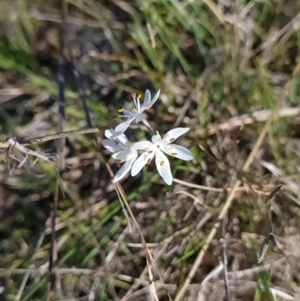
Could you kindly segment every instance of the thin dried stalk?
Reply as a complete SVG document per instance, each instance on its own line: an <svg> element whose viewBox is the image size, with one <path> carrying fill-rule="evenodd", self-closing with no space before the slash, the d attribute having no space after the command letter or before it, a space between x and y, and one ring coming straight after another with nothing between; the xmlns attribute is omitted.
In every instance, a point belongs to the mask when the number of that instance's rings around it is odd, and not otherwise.
<svg viewBox="0 0 300 301"><path fill-rule="evenodd" d="M207 129L201 129L195 132L201 136L207 131L209 135L213 135L219 131L229 131L235 128L240 127L258 122L263 122L267 120L272 114L272 110L263 110L249 113L234 117L231 118L225 122L220 124L209 124ZM300 108L294 107L296 108L283 108L279 110L276 114L279 118L298 116L300 113Z"/></svg>

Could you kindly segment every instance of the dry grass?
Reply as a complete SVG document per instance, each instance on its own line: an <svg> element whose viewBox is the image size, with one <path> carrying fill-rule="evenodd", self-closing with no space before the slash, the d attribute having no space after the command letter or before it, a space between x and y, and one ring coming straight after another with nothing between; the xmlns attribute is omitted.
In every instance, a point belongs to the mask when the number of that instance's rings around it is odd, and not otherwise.
<svg viewBox="0 0 300 301"><path fill-rule="evenodd" d="M0 202L0 300L133 300L215 301L224 300L298 300L300 296L299 235L300 160L299 103L299 23L300 6L296 1L176 1L121 1L71 0L46 4L41 1L19 0L10 5L2 0L0 55L0 127L1 131ZM190 149L196 157L192 162L171 161L175 182L168 188L150 164L136 178L129 177L116 186L111 183L111 177L118 168L101 145L104 129L114 127L117 123L113 117L124 102L130 101L132 92L142 92L162 90L161 96L148 115L151 126L163 134L176 126L189 126L191 131L180 140L180 144ZM129 140L144 139L145 134L138 127L128 131ZM87 133L72 131L92 127ZM58 144L58 138L67 140Z"/></svg>

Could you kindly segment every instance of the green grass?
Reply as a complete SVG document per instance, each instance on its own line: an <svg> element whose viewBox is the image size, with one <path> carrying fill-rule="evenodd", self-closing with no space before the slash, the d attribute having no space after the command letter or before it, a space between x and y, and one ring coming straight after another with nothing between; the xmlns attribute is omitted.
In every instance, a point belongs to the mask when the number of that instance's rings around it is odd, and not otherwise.
<svg viewBox="0 0 300 301"><path fill-rule="evenodd" d="M299 114L277 119L272 123L249 171L243 174L242 168L266 122L256 122L229 130L219 129L214 135L208 132L209 128L227 122L230 118L262 110L274 110L281 100L283 107L297 108L300 104L299 72L293 75L299 61L299 32L291 27L273 39L300 11L298 1L290 1L287 10L277 2L232 1L230 7L215 6L209 1L166 0L135 1L69 0L65 2L72 25L65 27L66 56L73 54L76 65L86 84L87 100L93 124L100 128L99 141L104 137L103 129L115 127L119 121L114 119L118 109L131 100L130 92L142 93L149 88L152 94L161 89L160 98L147 113L152 127L163 135L173 128L178 117L180 127L190 127L190 131L175 143L189 147L196 157L192 162L170 159L174 177L192 184L224 189L223 193L175 184L168 188L157 173L154 161L133 178L129 177L122 184L132 211L138 222L146 242L158 244L149 248L157 259L156 264L173 300L185 281L222 209L229 189L237 178L241 179L243 189L238 191L227 215L226 229L228 240L229 272L257 267L256 257L268 232L268 209L263 200L280 184L284 185L274 200L272 221L275 234L287 242L298 233L299 208L296 203L299 198ZM73 269L78 271L62 273L59 278L60 286L54 287L52 300L87 300L94 292L96 300L108 301L123 297L138 280L146 266L145 248L141 245L141 239L134 223L128 219L114 190L100 153L108 160L109 154L94 143L92 135L68 137L66 158L68 167L61 173L61 192L59 197L56 238L59 248L56 270ZM52 22L61 18L61 5L57 2L42 4L38 1L17 0L9 7L3 2L0 50L0 134L22 141L33 137L59 132L57 69L60 50L61 23ZM1 221L0 226L0 286L4 300L47 300L48 276L32 273L22 288L25 272L48 264L51 241L49 224L56 186L57 167L41 161L29 170L24 168L9 171L4 161L0 168ZM255 273L252 279L258 286L239 297L243 300L282 300L272 295L270 288L275 286L297 299L295 287L299 286L299 267L295 264L285 269ZM70 62L66 67L66 113L65 130L73 130L86 127L86 118ZM192 280L197 287L218 264L222 253L222 231L218 230L213 242ZM269 248L265 259L273 263L287 253L299 258L296 247L290 249L285 245L277 251ZM213 278L207 285L207 301L222 300L224 285L213 287L220 294L215 298L211 288L217 281ZM194 200L178 191L187 191L211 208L213 217L202 225L207 209L194 204ZM128 131L129 140L143 140L150 137L138 127ZM56 152L56 142L50 142L32 147L34 151ZM159 300L169 300L165 291L156 285ZM141 291L148 279L147 272L143 284L136 286L132 292ZM284 272L293 279L292 285L283 280ZM280 169L280 175L271 173L274 167ZM226 22L221 25L217 9ZM18 89L17 99L9 89ZM261 166L261 160L269 163L268 168ZM290 88L282 92L290 79ZM84 274L88 270L94 270L96 274ZM153 267L155 282L159 277ZM110 161L113 171L119 168ZM107 260L108 254L113 254L112 260ZM138 300L145 300L147 292ZM248 288L246 279L242 288ZM38 246L43 233L45 237Z"/></svg>

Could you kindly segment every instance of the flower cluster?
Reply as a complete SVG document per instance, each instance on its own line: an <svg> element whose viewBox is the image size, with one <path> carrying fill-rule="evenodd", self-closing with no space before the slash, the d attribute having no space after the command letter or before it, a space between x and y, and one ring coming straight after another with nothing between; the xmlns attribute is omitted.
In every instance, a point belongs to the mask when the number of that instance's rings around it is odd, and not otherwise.
<svg viewBox="0 0 300 301"><path fill-rule="evenodd" d="M146 164L150 164L153 158L155 158L155 163L158 171L162 178L168 185L172 185L173 179L169 161L165 154L187 161L192 160L194 157L192 153L187 149L179 145L173 144L176 139L187 132L190 128L175 128L166 133L166 134L162 139L158 131L152 137L151 141L141 141L134 143L129 142L124 133L132 123L136 123L143 122L146 127L153 132L151 127L146 118L145 111L152 107L159 97L160 92L159 90L151 100L150 90L146 90L143 104L141 104L139 96L133 95L134 107L132 111L128 106L124 106L121 110L118 111L124 114L117 116L126 119L123 123L119 124L114 130L105 130L105 137L109 139L103 140L103 146L112 153L112 158L119 161L123 164L116 174L113 180L114 183L119 181L125 177L130 171L132 176L137 175Z"/></svg>

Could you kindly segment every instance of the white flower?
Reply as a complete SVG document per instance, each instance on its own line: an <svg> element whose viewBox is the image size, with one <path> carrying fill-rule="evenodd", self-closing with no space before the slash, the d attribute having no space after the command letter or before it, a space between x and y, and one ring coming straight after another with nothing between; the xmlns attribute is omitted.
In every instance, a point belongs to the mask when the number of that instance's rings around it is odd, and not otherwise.
<svg viewBox="0 0 300 301"><path fill-rule="evenodd" d="M131 171L131 175L134 176L139 173L142 168L147 164L150 164L155 155L155 161L157 169L159 173L164 180L168 185L172 185L173 177L171 171L170 164L168 159L163 152L164 152L171 156L187 161L192 160L194 157L192 153L187 149L179 145L171 144L174 141L180 136L189 131L189 128L176 128L171 130L165 135L162 140L158 131L156 135L152 136L152 142L148 141L142 141L135 143L134 148L138 150L145 150L133 164Z"/></svg>
<svg viewBox="0 0 300 301"><path fill-rule="evenodd" d="M149 90L146 90L143 104L141 105L139 97L137 97L134 93L133 96L134 104L134 108L132 111L128 106L124 106L120 111L124 114L117 117L119 117L127 119L126 121L118 125L115 129L116 133L114 134L113 138L116 137L126 131L126 130L130 125L133 122L137 123L139 122L143 122L146 126L151 128L150 124L147 122L145 114L143 113L144 111L149 109L155 103L159 96L160 92L160 90L156 93L152 99L151 100L151 95Z"/></svg>
<svg viewBox="0 0 300 301"><path fill-rule="evenodd" d="M126 176L130 170L134 161L135 161L138 156L137 150L133 146L128 140L126 136L123 133L115 138L114 139L115 131L111 130L105 130L105 136L110 139L103 140L103 144L106 149L113 153L111 157L118 161L125 162L115 175L113 179L113 183L118 182Z"/></svg>

